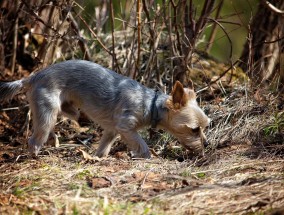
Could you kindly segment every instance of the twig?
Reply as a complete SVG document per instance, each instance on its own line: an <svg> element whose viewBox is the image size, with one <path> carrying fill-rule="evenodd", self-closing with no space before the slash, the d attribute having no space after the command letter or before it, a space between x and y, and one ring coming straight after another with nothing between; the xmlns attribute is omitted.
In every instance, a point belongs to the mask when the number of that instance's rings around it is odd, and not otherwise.
<svg viewBox="0 0 284 215"><path fill-rule="evenodd" d="M219 26L223 31L227 37L230 44L230 54L229 58L232 59L232 53L233 47L231 39L225 29L220 22L216 20L211 18L206 18L209 20L217 24L218 26L219 24Z"/></svg>
<svg viewBox="0 0 284 215"><path fill-rule="evenodd" d="M232 64L231 65L228 69L223 72L218 78L210 82L209 85L210 85L217 82L218 81L228 72L239 62L238 60L236 61Z"/></svg>
<svg viewBox="0 0 284 215"><path fill-rule="evenodd" d="M14 29L13 47L13 53L11 65L11 73L14 74L16 62L17 51L18 41L18 29L19 25L18 20L19 22L18 12L17 14L18 10L19 0L16 0L15 5L14 4L16 13ZM21 4L22 6L22 3Z"/></svg>
<svg viewBox="0 0 284 215"><path fill-rule="evenodd" d="M262 0L262 1L266 7L273 11L274 12L278 14L284 14L284 11L279 9L272 4L268 1Z"/></svg>
<svg viewBox="0 0 284 215"><path fill-rule="evenodd" d="M74 18L70 12L69 17L71 24L71 26L77 34L78 36L78 42L81 49L84 54L84 58L87 60L91 60L91 55L88 47L86 43L84 37L83 39L83 35L81 35L79 27L75 19Z"/></svg>
<svg viewBox="0 0 284 215"><path fill-rule="evenodd" d="M173 56L177 56L176 47L175 48L174 43L172 37L172 23L170 17L168 20L167 17L168 19L166 12L166 0L163 0L164 14L164 22L167 27L168 30L169 40L172 54L171 52L172 57ZM169 6L169 15L170 13L170 9L171 9Z"/></svg>
<svg viewBox="0 0 284 215"><path fill-rule="evenodd" d="M111 0L109 1L110 11L110 15L111 27L112 43L112 67L113 71L115 69L116 59L115 49L114 34L114 15L113 4L113 0Z"/></svg>
<svg viewBox="0 0 284 215"><path fill-rule="evenodd" d="M78 141L83 144L83 145L89 149L90 149L92 148L88 146L87 143L88 141L92 139L92 136L84 140L83 141L78 138Z"/></svg>
<svg viewBox="0 0 284 215"><path fill-rule="evenodd" d="M216 0L208 0L210 1L206 1L206 4L205 2L202 10L201 15L198 20L196 24L195 35L194 34L195 39L197 38L198 34L200 34L206 23L209 15L212 11L215 1Z"/></svg>
<svg viewBox="0 0 284 215"><path fill-rule="evenodd" d="M136 7L137 23L137 52L136 67L133 75L133 79L137 78L136 77L137 71L139 69L140 61L140 53L141 49L140 45L141 41L141 11L140 0L137 0Z"/></svg>
<svg viewBox="0 0 284 215"><path fill-rule="evenodd" d="M182 47L181 45L180 36L178 28L177 19L177 4L176 6L173 0L169 0L171 1L171 4L174 10L174 17L173 24L175 28L175 32L177 39L177 47L180 53L181 54L182 54L182 50L181 46Z"/></svg>
<svg viewBox="0 0 284 215"><path fill-rule="evenodd" d="M56 30L53 26L48 24L39 17L34 11L30 9L30 5L24 0L21 0L21 1L26 7L30 15L31 14L36 20L37 21L38 21L44 25L46 27L50 29L55 32L56 32Z"/></svg>
<svg viewBox="0 0 284 215"><path fill-rule="evenodd" d="M23 106L16 107L6 108L0 109L0 111L8 111L15 110L19 110L26 107L29 107L29 105L25 105Z"/></svg>
<svg viewBox="0 0 284 215"><path fill-rule="evenodd" d="M207 52L209 52L212 47L214 39L215 39L217 31L217 23L214 23L212 29L212 30L210 34L207 46L205 50ZM220 4L218 5L216 14L215 19L217 20L220 14L223 4L224 0L221 0Z"/></svg>
<svg viewBox="0 0 284 215"><path fill-rule="evenodd" d="M155 37L155 33L153 28L152 27L151 23L150 14L145 0L142 0L143 4L141 5L143 5L143 9L145 13L146 17L148 21L149 27L149 31L151 36L150 40L152 45L154 42L155 41L153 41Z"/></svg>
<svg viewBox="0 0 284 215"><path fill-rule="evenodd" d="M80 19L88 29L95 38L97 41L101 46L108 54L112 56L115 61L116 62L117 62L116 55L113 53L105 46L97 35L90 27L87 23L81 16L82 15L78 15L78 16ZM118 73L121 73L121 71L119 67L117 66L116 68ZM118 65L118 63L115 64Z"/></svg>
<svg viewBox="0 0 284 215"><path fill-rule="evenodd" d="M96 34L90 27L87 23L81 16L82 15L78 15L78 16L80 19L92 34L101 46L106 52L112 56L112 52L105 46Z"/></svg>
<svg viewBox="0 0 284 215"><path fill-rule="evenodd" d="M284 40L284 36L282 37L281 37L275 40L269 41L263 41L259 43L254 45L253 48L255 48L255 47L260 45L274 43L278 42L282 40Z"/></svg>

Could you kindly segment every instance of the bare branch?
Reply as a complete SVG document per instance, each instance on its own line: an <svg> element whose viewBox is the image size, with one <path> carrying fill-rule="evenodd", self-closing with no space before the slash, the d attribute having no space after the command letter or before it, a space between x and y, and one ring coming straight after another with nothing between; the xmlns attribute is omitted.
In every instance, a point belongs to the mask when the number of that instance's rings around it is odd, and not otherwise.
<svg viewBox="0 0 284 215"><path fill-rule="evenodd" d="M80 19L92 34L96 39L101 46L106 52L112 56L112 52L105 46L96 34L83 18L79 15L78 16Z"/></svg>
<svg viewBox="0 0 284 215"><path fill-rule="evenodd" d="M133 75L133 79L137 78L136 77L137 71L139 67L140 61L140 55L141 47L140 49L141 37L141 8L140 4L141 6L140 0L137 0L136 7L137 23L137 52L136 67Z"/></svg>
<svg viewBox="0 0 284 215"><path fill-rule="evenodd" d="M91 60L91 55L88 47L86 43L84 37L83 39L83 35L81 35L79 27L76 21L70 12L69 17L69 19L71 23L71 26L77 34L78 36L78 41L79 45L83 52L84 56L85 59L87 60Z"/></svg>
<svg viewBox="0 0 284 215"><path fill-rule="evenodd" d="M113 0L111 0L109 1L110 11L110 16L111 26L112 42L112 67L113 71L115 68L115 66L116 62L115 64L116 58L115 49L114 34L114 17L113 4Z"/></svg>
<svg viewBox="0 0 284 215"><path fill-rule="evenodd" d="M222 25L221 23L216 20L211 18L206 18L209 20L217 24L218 26L219 24L219 26L223 31L227 37L230 44L230 55L229 57L231 60L232 56L232 52L233 48L232 41L225 29Z"/></svg>
<svg viewBox="0 0 284 215"><path fill-rule="evenodd" d="M143 9L146 15L147 21L148 19L149 26L149 30L151 37L150 39L153 44L153 40L155 36L155 33L152 27L151 22L150 16L149 12L148 7L145 0L142 0Z"/></svg>
<svg viewBox="0 0 284 215"><path fill-rule="evenodd" d="M46 27L50 29L55 32L56 30L54 27L48 24L37 15L34 11L30 9L30 5L28 3L27 4L25 0L21 0L21 2L26 6L26 10L27 9L29 14L33 16L36 20L37 21L41 23Z"/></svg>
<svg viewBox="0 0 284 215"><path fill-rule="evenodd" d="M209 52L212 46L214 40L216 36L217 30L217 23L214 23L212 29L212 30L209 37L208 43L206 48L206 52ZM222 0L219 5L218 5L216 14L215 19L217 20L219 17L221 10L224 1Z"/></svg>
<svg viewBox="0 0 284 215"><path fill-rule="evenodd" d="M278 14L284 14L284 11L279 9L272 4L268 1L262 0L262 3L268 8L274 12Z"/></svg>

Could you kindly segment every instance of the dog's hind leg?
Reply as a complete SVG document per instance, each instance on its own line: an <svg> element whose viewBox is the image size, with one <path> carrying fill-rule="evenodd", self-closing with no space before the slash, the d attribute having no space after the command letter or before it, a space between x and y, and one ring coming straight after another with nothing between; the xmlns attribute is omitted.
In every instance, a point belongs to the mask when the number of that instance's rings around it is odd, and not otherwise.
<svg viewBox="0 0 284 215"><path fill-rule="evenodd" d="M95 155L99 157L103 157L108 155L111 148L111 147L115 141L117 137L117 133L113 131L107 130L105 130L104 129L102 138L99 144L99 146L95 154Z"/></svg>
<svg viewBox="0 0 284 215"><path fill-rule="evenodd" d="M59 105L58 97L42 93L41 95L39 92L34 92L31 96L29 100L31 110L32 114L33 124L33 133L28 142L28 147L30 152L34 155L38 155L39 151L48 140L50 133L52 136L53 128L54 128L59 110Z"/></svg>
<svg viewBox="0 0 284 215"><path fill-rule="evenodd" d="M54 131L51 131L48 138L47 143L47 144L52 146L59 147L59 140L57 136Z"/></svg>
<svg viewBox="0 0 284 215"><path fill-rule="evenodd" d="M61 105L61 110L62 114L72 120L78 121L80 115L80 111L74 106L72 102L63 102Z"/></svg>

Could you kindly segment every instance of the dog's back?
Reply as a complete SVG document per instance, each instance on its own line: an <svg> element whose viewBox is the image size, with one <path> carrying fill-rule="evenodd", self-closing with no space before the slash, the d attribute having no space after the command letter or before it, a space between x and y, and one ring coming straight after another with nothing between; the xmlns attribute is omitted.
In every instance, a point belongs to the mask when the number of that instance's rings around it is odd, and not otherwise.
<svg viewBox="0 0 284 215"><path fill-rule="evenodd" d="M0 91L1 99L10 98L21 91L27 91L28 99L30 104L36 101L43 103L50 99L53 104L58 103L61 109L59 112L66 110L67 114L72 114L70 110L75 108L80 110L87 114L91 118L100 124L109 124L113 119L115 112L138 110L148 110L144 106L150 106L151 99L146 99L153 97L154 91L145 87L137 82L131 79L116 73L97 64L88 61L80 60L71 60L52 65L29 77L18 81L3 83L0 84ZM75 107L70 109L70 106ZM136 113L141 115L142 113Z"/></svg>

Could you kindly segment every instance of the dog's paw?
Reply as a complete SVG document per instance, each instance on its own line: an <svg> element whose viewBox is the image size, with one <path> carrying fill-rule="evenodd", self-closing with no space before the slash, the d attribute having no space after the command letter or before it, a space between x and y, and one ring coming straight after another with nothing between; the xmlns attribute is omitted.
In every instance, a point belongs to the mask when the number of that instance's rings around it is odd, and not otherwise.
<svg viewBox="0 0 284 215"><path fill-rule="evenodd" d="M107 157L107 156L104 152L98 151L96 152L95 153L95 157L100 157L98 158Z"/></svg>
<svg viewBox="0 0 284 215"><path fill-rule="evenodd" d="M148 150L144 152L136 152L132 151L130 152L131 156L131 158L139 158L150 159L151 158L151 154L149 150Z"/></svg>
<svg viewBox="0 0 284 215"><path fill-rule="evenodd" d="M36 144L29 142L28 146L28 150L32 157L33 156L38 156L39 153L42 147L41 145Z"/></svg>

